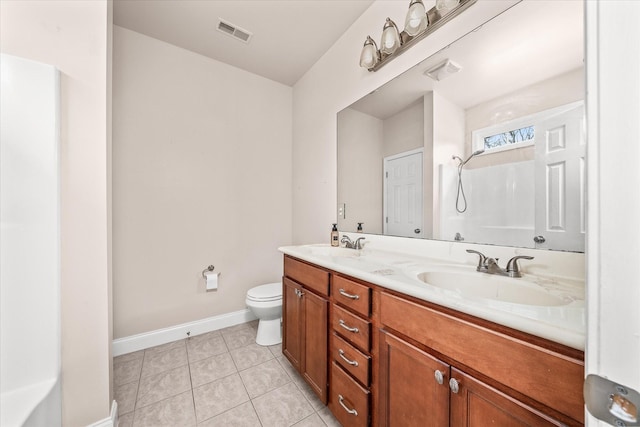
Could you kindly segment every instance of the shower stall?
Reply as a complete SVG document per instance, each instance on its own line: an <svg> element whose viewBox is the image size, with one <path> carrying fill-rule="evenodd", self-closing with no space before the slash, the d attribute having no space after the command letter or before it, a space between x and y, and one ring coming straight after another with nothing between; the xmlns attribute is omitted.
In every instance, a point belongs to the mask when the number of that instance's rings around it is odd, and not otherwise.
<svg viewBox="0 0 640 427"><path fill-rule="evenodd" d="M0 234L0 354L1 415L0 424L4 427L61 426L60 354L60 278L58 125L59 109L59 72L51 66L8 55L0 54L1 99L0 136Z"/></svg>

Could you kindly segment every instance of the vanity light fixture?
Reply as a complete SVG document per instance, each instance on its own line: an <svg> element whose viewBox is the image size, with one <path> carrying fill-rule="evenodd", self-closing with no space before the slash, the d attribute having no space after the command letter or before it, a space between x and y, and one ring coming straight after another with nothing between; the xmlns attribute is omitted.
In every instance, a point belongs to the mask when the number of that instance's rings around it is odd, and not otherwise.
<svg viewBox="0 0 640 427"><path fill-rule="evenodd" d="M478 0L436 0L436 6L425 12L425 8L422 0L411 0L405 22L405 29L400 33L394 21L387 17L383 30L379 51L369 35L364 44L360 57L360 66L371 71L376 71L388 62L398 56L410 47L427 36L474 4Z"/></svg>
<svg viewBox="0 0 640 427"><path fill-rule="evenodd" d="M449 77L458 72L463 68L460 65L454 62L449 59L445 59L445 60L426 70L424 73L426 75L437 81L441 81L446 78Z"/></svg>

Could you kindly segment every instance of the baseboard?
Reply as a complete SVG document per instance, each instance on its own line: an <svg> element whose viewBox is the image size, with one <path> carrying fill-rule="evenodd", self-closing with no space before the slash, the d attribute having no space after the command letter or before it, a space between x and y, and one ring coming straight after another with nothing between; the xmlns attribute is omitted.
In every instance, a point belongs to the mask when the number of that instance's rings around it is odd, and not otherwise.
<svg viewBox="0 0 640 427"><path fill-rule="evenodd" d="M246 309L237 311L192 322L182 324L149 332L113 340L112 347L113 357L148 348L185 338L189 336L193 336L235 325L248 322L257 319L249 309Z"/></svg>
<svg viewBox="0 0 640 427"><path fill-rule="evenodd" d="M118 427L118 411L117 402L114 400L112 404L110 416L104 419L90 425L87 427Z"/></svg>

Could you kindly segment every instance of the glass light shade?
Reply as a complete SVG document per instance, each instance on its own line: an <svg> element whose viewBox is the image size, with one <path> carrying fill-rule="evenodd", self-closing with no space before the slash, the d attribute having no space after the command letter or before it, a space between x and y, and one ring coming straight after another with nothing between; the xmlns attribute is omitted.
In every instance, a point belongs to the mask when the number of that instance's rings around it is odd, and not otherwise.
<svg viewBox="0 0 640 427"><path fill-rule="evenodd" d="M426 12L424 5L421 0L412 0L406 17L405 23L405 27L404 31L410 36L414 36L422 32L427 28L428 24Z"/></svg>
<svg viewBox="0 0 640 427"><path fill-rule="evenodd" d="M396 24L388 17L384 26L382 35L380 51L385 54L392 54L400 47L401 43L400 36Z"/></svg>
<svg viewBox="0 0 640 427"><path fill-rule="evenodd" d="M379 57L376 42L368 35L364 45L360 57L360 66L364 68L370 69L377 64Z"/></svg>
<svg viewBox="0 0 640 427"><path fill-rule="evenodd" d="M460 0L436 0L436 10L446 10L451 9L456 6L460 3Z"/></svg>

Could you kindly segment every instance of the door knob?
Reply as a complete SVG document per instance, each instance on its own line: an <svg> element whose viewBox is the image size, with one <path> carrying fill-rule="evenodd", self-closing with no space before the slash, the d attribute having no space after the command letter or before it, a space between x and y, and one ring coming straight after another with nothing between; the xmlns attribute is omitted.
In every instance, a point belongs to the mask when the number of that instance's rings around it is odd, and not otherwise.
<svg viewBox="0 0 640 427"><path fill-rule="evenodd" d="M421 230L420 228L416 228L415 230L414 228L414 233L417 234L418 234L422 231Z"/></svg>
<svg viewBox="0 0 640 427"><path fill-rule="evenodd" d="M536 235L533 239L535 243L543 243L547 240L541 235L537 236Z"/></svg>

